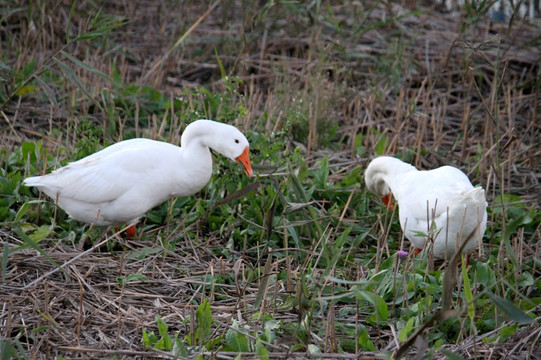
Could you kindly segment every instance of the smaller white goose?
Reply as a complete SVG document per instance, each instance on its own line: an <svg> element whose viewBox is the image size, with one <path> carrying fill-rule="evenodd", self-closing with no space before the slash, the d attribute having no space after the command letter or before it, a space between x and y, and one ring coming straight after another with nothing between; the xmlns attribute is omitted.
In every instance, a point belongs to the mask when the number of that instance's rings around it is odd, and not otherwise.
<svg viewBox="0 0 541 360"><path fill-rule="evenodd" d="M399 219L403 232L417 250L424 249L428 238L421 234L429 234L431 228L433 236L432 251L435 259L451 259L463 242L467 242L463 250L464 255L474 251L481 242L486 228L487 220L485 190L480 187L474 187L464 173L455 167L445 166L432 170L420 171L411 165L393 157L381 156L371 161L365 172L365 180L368 190L381 197L386 204L391 208L390 197L391 192L399 205Z"/></svg>
<svg viewBox="0 0 541 360"><path fill-rule="evenodd" d="M43 176L37 176L24 179L24 185L36 187L57 202L58 206L76 220L102 226L134 222L147 211L171 198L192 195L202 189L208 182L212 173L212 157L210 148L225 156L242 164L248 177L253 176L249 155L249 143L245 136L233 126L209 120L197 120L187 126L181 137L181 147L169 143L140 138L122 141ZM127 230L127 236L135 236L135 227Z"/></svg>

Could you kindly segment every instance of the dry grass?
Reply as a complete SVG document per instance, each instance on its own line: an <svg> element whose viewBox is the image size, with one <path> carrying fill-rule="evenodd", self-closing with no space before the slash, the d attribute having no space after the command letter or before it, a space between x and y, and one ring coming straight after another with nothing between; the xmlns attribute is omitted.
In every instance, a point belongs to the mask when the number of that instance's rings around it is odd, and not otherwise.
<svg viewBox="0 0 541 360"><path fill-rule="evenodd" d="M67 52L111 77L116 70L123 82L151 86L171 97L186 96L183 91L204 85L216 93L226 88L214 51L229 74L244 80L232 106L240 104L246 109L246 117L235 120L241 127L267 133L286 128L290 112L304 118L291 137L301 142L309 166L329 154L332 181L339 181L354 168L366 163L384 137L386 154L401 154L423 169L450 164L469 170L470 179L485 186L491 199L504 192L518 194L541 210L540 165L541 114L539 25L517 21L510 25L482 20L461 33L459 17L432 11L401 17L411 9L390 3L386 6L359 2L327 5L333 12L296 13L278 5L267 9L224 0L204 18L209 5L196 1L162 3L150 0L104 4L103 13L124 17L129 23L100 41L77 42L65 47ZM229 239L201 230L197 248L188 238L174 249L138 259L129 256L137 250L157 245L144 239L116 253L99 248L28 287L35 280L55 267L32 249L10 254L10 269L0 290L3 306L0 313L2 337L10 338L22 328L39 329L39 335L19 338L31 358L171 358L170 353L144 349L141 344L141 328L154 329L156 315L168 323L171 331L190 335L195 327L195 309L190 300L205 297L211 299L215 334L227 333L235 319L251 328L259 328L264 320L254 316L261 309L286 323L300 321L303 307L283 307L279 300L296 292L290 281L270 283L246 273L276 274L286 269L294 284L303 276L301 264L274 258L265 266L265 247L258 248L259 260L242 253L235 254L236 262L215 256L209 249L221 246ZM29 96L13 96L0 107L3 120L0 147L11 151L23 141L42 139L53 154L61 147L74 148L81 136L77 129L82 116L108 129L113 123L117 129L133 124L127 114L106 108L111 84L95 73L77 68L88 94L70 82L50 82L51 93L37 91ZM64 47L70 9L61 1L38 1L0 22L7 34L0 42L3 58L18 74L30 60L36 59L36 68L59 74L50 58ZM484 336L472 336L448 349L493 359L520 359L541 353L539 342L540 327L533 325L502 344L482 342ZM89 16L97 11L92 2L81 2L69 25L73 37L89 28ZM329 353L311 357L332 358L375 358L381 353L334 354L336 336L330 328L325 339L314 337ZM78 255L73 246L46 240L39 244L60 264ZM379 350L395 350L398 338L391 330L373 327L369 334ZM143 119L136 135L165 136L165 117ZM283 344L266 344L273 358L308 358L305 353L288 353L288 345L299 340L282 338ZM540 253L533 239L519 239L520 252L530 257ZM358 317L338 318L338 305L321 322L359 323ZM0 230L0 241L14 248L22 242L8 229ZM207 275L233 276L237 286L204 282ZM116 280L128 274L144 275L148 280L121 285ZM172 114L176 125L168 138L177 141L183 119ZM165 241L181 236L186 230L178 226L167 233ZM271 295L253 310L259 291ZM235 358L233 353L204 354L210 358ZM198 19L200 23L172 50L173 46ZM334 138L326 136L333 125L338 124ZM319 258L321 248L314 247L313 259ZM361 277L365 269L348 269ZM52 130L65 127L63 135ZM135 108L145 107L136 100ZM362 144L355 143L361 133ZM8 162L6 154L0 164Z"/></svg>

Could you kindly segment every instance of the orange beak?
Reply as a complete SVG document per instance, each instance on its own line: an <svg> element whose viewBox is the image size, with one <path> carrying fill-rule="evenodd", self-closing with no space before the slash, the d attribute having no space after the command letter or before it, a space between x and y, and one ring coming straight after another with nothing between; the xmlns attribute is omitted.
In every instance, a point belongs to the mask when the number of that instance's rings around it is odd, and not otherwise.
<svg viewBox="0 0 541 360"><path fill-rule="evenodd" d="M245 174L249 177L253 177L253 173L251 165L249 158L249 147L247 146L240 156L235 159L237 163L241 164L243 165Z"/></svg>
<svg viewBox="0 0 541 360"><path fill-rule="evenodd" d="M393 211L395 206L392 200L391 195L390 193L381 198L383 199L382 200L389 210Z"/></svg>

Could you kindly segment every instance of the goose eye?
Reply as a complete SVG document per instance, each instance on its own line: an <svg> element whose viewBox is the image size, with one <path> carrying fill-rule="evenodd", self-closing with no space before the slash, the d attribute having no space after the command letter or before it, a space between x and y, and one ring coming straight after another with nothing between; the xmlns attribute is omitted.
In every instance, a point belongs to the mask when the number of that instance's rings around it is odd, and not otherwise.
<svg viewBox="0 0 541 360"><path fill-rule="evenodd" d="M235 139L235 143L239 144L237 143L241 142L237 139Z"/></svg>

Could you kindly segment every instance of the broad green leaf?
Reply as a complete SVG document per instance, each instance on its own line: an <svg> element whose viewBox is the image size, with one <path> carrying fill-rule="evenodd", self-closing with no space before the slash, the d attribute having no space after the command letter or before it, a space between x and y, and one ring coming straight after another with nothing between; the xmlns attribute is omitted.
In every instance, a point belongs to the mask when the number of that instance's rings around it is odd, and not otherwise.
<svg viewBox="0 0 541 360"><path fill-rule="evenodd" d="M388 307L386 303L382 297L376 294L372 293L368 291L361 290L357 290L355 293L358 297L370 303L375 306L375 311L374 315L369 318L374 322L387 321L388 319Z"/></svg>
<svg viewBox="0 0 541 360"><path fill-rule="evenodd" d="M519 280L519 285L523 287L533 286L535 281L534 280L533 276L528 272L526 271L522 273Z"/></svg>
<svg viewBox="0 0 541 360"><path fill-rule="evenodd" d="M36 243L37 243L45 238L50 235L53 230L53 225L42 225L35 230L35 231L30 234L29 233L29 238Z"/></svg>
<svg viewBox="0 0 541 360"><path fill-rule="evenodd" d="M328 156L324 156L324 158L316 163L317 168L314 172L314 179L313 181L315 186L319 189L323 189L327 188L327 185L329 173L329 161Z"/></svg>
<svg viewBox="0 0 541 360"><path fill-rule="evenodd" d="M386 148L387 150L388 144L386 137L383 134L382 136L376 145L375 152L378 155L384 155Z"/></svg>
<svg viewBox="0 0 541 360"><path fill-rule="evenodd" d="M269 358L269 353L265 346L262 344L260 339L258 338L256 342L255 349L256 354L259 356L259 359L266 360L270 359Z"/></svg>
<svg viewBox="0 0 541 360"><path fill-rule="evenodd" d="M156 343L157 339L153 332L147 332L145 328L143 326L142 331L142 342L144 347L150 348Z"/></svg>
<svg viewBox="0 0 541 360"><path fill-rule="evenodd" d="M492 293L488 292L487 294L500 310L501 310L507 315L509 319L516 322L520 324L530 324L536 321L518 308L511 302Z"/></svg>
<svg viewBox="0 0 541 360"><path fill-rule="evenodd" d="M367 329L363 325L359 326L359 334L357 340L359 345L363 350L370 351L376 351L376 348L372 341L370 340L370 336Z"/></svg>
<svg viewBox="0 0 541 360"><path fill-rule="evenodd" d="M158 326L158 331L161 338L158 341L154 346L156 349L168 351L171 347L172 345L172 341L168 333L168 327L166 323L158 316L156 316L156 322Z"/></svg>
<svg viewBox="0 0 541 360"><path fill-rule="evenodd" d="M210 335L211 331L212 318L212 314L210 304L206 298L205 298L196 311L197 321L196 337L199 341L201 343Z"/></svg>
<svg viewBox="0 0 541 360"><path fill-rule="evenodd" d="M355 138L355 147L357 148L362 146L363 144L363 132L362 134L361 132L357 134Z"/></svg>
<svg viewBox="0 0 541 360"><path fill-rule="evenodd" d="M227 344L226 349L230 351L241 352L250 352L250 345L249 340L246 335L245 335L240 331L238 323L236 320L233 320L232 328L228 330L225 337Z"/></svg>
<svg viewBox="0 0 541 360"><path fill-rule="evenodd" d="M479 284L483 284L486 288L491 288L489 287L496 283L496 277L492 268L487 263L483 262L476 262L476 279Z"/></svg>
<svg viewBox="0 0 541 360"><path fill-rule="evenodd" d="M308 347L308 353L311 354L320 354L322 352L320 348L317 345L313 344L309 344Z"/></svg>
<svg viewBox="0 0 541 360"><path fill-rule="evenodd" d="M21 143L22 155L23 160L25 163L28 159L31 163L35 163L37 160L36 148L36 144L33 142L23 142Z"/></svg>
<svg viewBox="0 0 541 360"><path fill-rule="evenodd" d="M175 339L172 350L171 349L173 356L180 358L187 358L188 356L188 350L186 346L186 344L179 339L175 337Z"/></svg>
<svg viewBox="0 0 541 360"><path fill-rule="evenodd" d="M27 85L20 87L15 93L15 95L20 96L24 96L35 92L35 87L31 85Z"/></svg>
<svg viewBox="0 0 541 360"><path fill-rule="evenodd" d="M399 331L398 338L400 342L403 342L407 340L413 328L414 322L415 319L413 317L409 319L404 327Z"/></svg>
<svg viewBox="0 0 541 360"><path fill-rule="evenodd" d="M265 336L265 340L268 342L272 342L275 338L275 334L273 330L279 329L280 328L280 324L278 321L274 320L269 320L265 322L264 332Z"/></svg>
<svg viewBox="0 0 541 360"><path fill-rule="evenodd" d="M508 326L505 327L499 331L499 335L498 339L499 343L504 343L505 341L516 333L517 327L518 326L515 322L515 324Z"/></svg>

